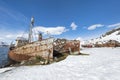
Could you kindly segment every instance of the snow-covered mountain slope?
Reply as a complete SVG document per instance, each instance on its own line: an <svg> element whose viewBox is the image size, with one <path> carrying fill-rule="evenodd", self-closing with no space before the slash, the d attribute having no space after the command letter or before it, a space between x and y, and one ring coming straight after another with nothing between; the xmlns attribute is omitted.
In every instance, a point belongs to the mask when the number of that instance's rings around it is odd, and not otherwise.
<svg viewBox="0 0 120 80"><path fill-rule="evenodd" d="M119 55L120 48L88 48L81 50L82 53L87 53L91 55L87 56L73 56L71 55L67 57L68 58L60 62L51 64L50 65L40 66L41 65L33 66L24 66L18 67L11 69L10 67L10 70L5 68L0 69L0 80L120 80L120 53Z"/></svg>
<svg viewBox="0 0 120 80"><path fill-rule="evenodd" d="M108 32L107 32L103 35L98 38L89 40L85 43L90 43L93 44L91 43L95 44L96 42L101 43L105 43L109 41L110 40L114 40L120 42L120 28L117 28L112 30Z"/></svg>
<svg viewBox="0 0 120 80"><path fill-rule="evenodd" d="M0 44L0 46L8 46L8 43L1 41Z"/></svg>

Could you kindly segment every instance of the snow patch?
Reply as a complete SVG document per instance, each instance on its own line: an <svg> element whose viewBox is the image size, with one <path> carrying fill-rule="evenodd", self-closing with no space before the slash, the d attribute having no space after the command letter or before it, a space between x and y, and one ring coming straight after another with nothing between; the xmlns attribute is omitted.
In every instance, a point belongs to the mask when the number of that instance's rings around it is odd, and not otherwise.
<svg viewBox="0 0 120 80"><path fill-rule="evenodd" d="M32 66L23 66L15 68L10 71L3 73L0 74L0 80L119 80L120 78L119 73L120 75L120 48L94 48L88 49L87 48L80 51L83 53L87 53L91 55L87 56L75 56L71 55L67 57L68 58L60 62L51 64L52 65L40 66L42 65ZM0 70L0 71L4 69L5 68L1 69Z"/></svg>

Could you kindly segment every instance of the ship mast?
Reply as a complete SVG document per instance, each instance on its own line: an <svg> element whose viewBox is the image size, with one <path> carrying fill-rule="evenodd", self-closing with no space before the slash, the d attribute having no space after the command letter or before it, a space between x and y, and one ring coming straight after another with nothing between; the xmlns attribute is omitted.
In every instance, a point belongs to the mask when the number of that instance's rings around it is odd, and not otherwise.
<svg viewBox="0 0 120 80"><path fill-rule="evenodd" d="M31 20L29 32L29 38L28 39L29 43L32 42L32 29L34 25L34 17L32 17Z"/></svg>

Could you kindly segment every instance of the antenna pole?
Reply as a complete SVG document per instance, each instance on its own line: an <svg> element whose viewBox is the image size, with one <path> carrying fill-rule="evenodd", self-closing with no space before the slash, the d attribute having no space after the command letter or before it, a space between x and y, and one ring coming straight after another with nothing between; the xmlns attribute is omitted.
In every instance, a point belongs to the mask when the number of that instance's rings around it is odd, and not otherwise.
<svg viewBox="0 0 120 80"><path fill-rule="evenodd" d="M34 25L34 17L32 17L31 20L29 33L29 40L28 38L30 44L31 41L32 43L32 29Z"/></svg>

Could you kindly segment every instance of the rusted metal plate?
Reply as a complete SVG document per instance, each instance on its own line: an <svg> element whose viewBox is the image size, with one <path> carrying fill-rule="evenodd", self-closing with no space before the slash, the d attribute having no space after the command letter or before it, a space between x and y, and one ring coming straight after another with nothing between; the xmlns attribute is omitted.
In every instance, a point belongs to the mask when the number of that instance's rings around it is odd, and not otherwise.
<svg viewBox="0 0 120 80"><path fill-rule="evenodd" d="M13 52L15 51L9 51L8 55L10 59L15 61L20 62L24 60L27 60L33 56L29 56L24 54L17 54Z"/></svg>
<svg viewBox="0 0 120 80"><path fill-rule="evenodd" d="M57 39L54 43L54 50L59 52L62 53L76 54L80 54L80 41L78 40L71 40L61 39Z"/></svg>

